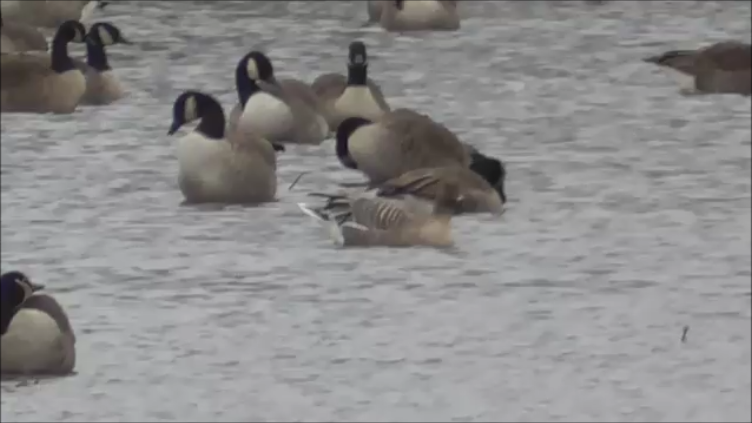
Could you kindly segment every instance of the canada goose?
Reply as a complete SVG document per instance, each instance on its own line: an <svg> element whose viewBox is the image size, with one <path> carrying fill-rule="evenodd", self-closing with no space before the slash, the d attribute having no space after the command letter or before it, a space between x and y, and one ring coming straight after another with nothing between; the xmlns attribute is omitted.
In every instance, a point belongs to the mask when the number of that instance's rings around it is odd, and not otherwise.
<svg viewBox="0 0 752 423"><path fill-rule="evenodd" d="M73 113L86 89L86 81L83 74L77 68L68 54L67 42L85 42L85 27L77 21L67 21L61 25L52 41L51 55L23 54L0 54L1 91L0 108L1 112Z"/></svg>
<svg viewBox="0 0 752 423"><path fill-rule="evenodd" d="M398 176L413 169L451 165L470 166L470 152L457 138L454 134L445 127L426 116L408 109L397 109L384 114L379 122L374 122L358 117L348 118L339 125L336 136L336 154L341 163L348 168L361 171L373 183L377 184Z"/></svg>
<svg viewBox="0 0 752 423"><path fill-rule="evenodd" d="M231 113L230 120L231 126L254 132L273 142L284 142L306 144L319 144L329 135L329 128L317 105L318 99L307 84L294 80L276 81L271 62L265 54L253 50L241 59L236 68L236 83L239 101Z"/></svg>
<svg viewBox="0 0 752 423"><path fill-rule="evenodd" d="M752 86L752 50L750 44L734 41L721 42L696 50L675 50L666 52L662 54L645 58L645 62L672 69L693 78L695 86L691 89L684 88L682 92L687 94L696 93L735 93L749 96Z"/></svg>
<svg viewBox="0 0 752 423"><path fill-rule="evenodd" d="M86 76L86 90L79 104L96 105L109 104L123 97L124 91L120 83L109 64L105 49L105 46L117 44L133 44L123 37L121 31L110 22L94 23L89 30L86 43L87 53L86 62L75 60L76 66Z"/></svg>
<svg viewBox="0 0 752 423"><path fill-rule="evenodd" d="M236 203L247 204L274 201L277 185L275 147L269 142L250 133L243 133L236 130L226 130L224 113L222 107L216 99L204 93L189 90L182 93L176 100L173 107L173 121L167 135L172 135L184 124L200 119L200 123L194 130L177 141L177 157L179 165L179 185L187 203Z"/></svg>
<svg viewBox="0 0 752 423"><path fill-rule="evenodd" d="M22 23L6 22L0 16L0 33L1 31L0 53L6 53L32 51L46 51L48 47L45 36L37 29L31 26Z"/></svg>
<svg viewBox="0 0 752 423"><path fill-rule="evenodd" d="M434 202L427 202L418 198L410 197L391 198L382 196L360 196L317 194L313 195L328 197L328 202L323 207L310 208L304 203L298 203L302 211L327 228L334 241L341 246L378 246L401 247L418 246L449 247L453 245L450 222L452 217L456 212L462 199L457 186L452 184L443 184L437 194Z"/></svg>
<svg viewBox="0 0 752 423"><path fill-rule="evenodd" d="M72 372L75 365L75 337L66 313L53 297L36 293L44 287L33 283L22 273L17 271L5 273L0 277L2 288L2 314L0 346L0 367L2 375L65 374Z"/></svg>
<svg viewBox="0 0 752 423"><path fill-rule="evenodd" d="M505 168L499 160L481 156L474 159L470 167L451 166L417 169L409 171L397 177L380 184L377 189L378 195L385 196L411 195L431 200L435 200L446 184L452 184L457 186L462 197L457 209L458 213L488 213L499 214L503 213L506 196L504 190Z"/></svg>
<svg viewBox="0 0 752 423"><path fill-rule="evenodd" d="M451 31L460 29L460 21L456 1L418 0L389 0L381 2L382 8L379 24L387 31L394 32L429 30L440 30Z"/></svg>
<svg viewBox="0 0 752 423"><path fill-rule="evenodd" d="M20 0L2 0L2 13L5 18L17 22L22 22L37 27L53 29L58 28L63 22L71 20L86 22L97 8L103 8L107 3L100 1L78 0L38 0L34 1Z"/></svg>
<svg viewBox="0 0 752 423"><path fill-rule="evenodd" d="M349 45L348 75L346 80L341 74L330 73L319 76L311 85L313 90L323 103L328 123L331 130L335 131L341 121L349 117L361 117L376 122L382 115L390 110L381 91L375 83L367 78L367 72L368 62L365 44L356 40Z"/></svg>

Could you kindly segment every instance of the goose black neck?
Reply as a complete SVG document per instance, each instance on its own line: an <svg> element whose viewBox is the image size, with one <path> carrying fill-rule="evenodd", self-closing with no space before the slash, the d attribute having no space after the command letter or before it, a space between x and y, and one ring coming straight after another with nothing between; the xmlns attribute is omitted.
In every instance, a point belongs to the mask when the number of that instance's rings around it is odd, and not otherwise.
<svg viewBox="0 0 752 423"><path fill-rule="evenodd" d="M213 101L203 105L202 116L201 121L195 130L209 138L216 139L223 139L225 134L225 119L222 106Z"/></svg>
<svg viewBox="0 0 752 423"><path fill-rule="evenodd" d="M7 331L11 321L17 310L14 308L6 307L4 303L1 311L0 328L0 335L4 335Z"/></svg>
<svg viewBox="0 0 752 423"><path fill-rule="evenodd" d="M236 86L239 99L239 103L244 107L251 96L255 93L259 91L259 87L254 80L250 79L247 75L242 66L238 66L236 70Z"/></svg>
<svg viewBox="0 0 752 423"><path fill-rule="evenodd" d="M16 304L12 304L8 299L3 298L3 299L0 311L0 335L4 335L7 331L10 324L12 320L19 308Z"/></svg>
<svg viewBox="0 0 752 423"><path fill-rule="evenodd" d="M86 42L87 56L87 64L94 69L101 72L112 70L108 62L105 49L103 45Z"/></svg>
<svg viewBox="0 0 752 423"><path fill-rule="evenodd" d="M367 83L367 65L357 64L348 65L348 78L347 85L352 86L365 86Z"/></svg>
<svg viewBox="0 0 752 423"><path fill-rule="evenodd" d="M57 36L52 40L51 63L51 69L59 74L76 68L74 63L68 54L68 40Z"/></svg>

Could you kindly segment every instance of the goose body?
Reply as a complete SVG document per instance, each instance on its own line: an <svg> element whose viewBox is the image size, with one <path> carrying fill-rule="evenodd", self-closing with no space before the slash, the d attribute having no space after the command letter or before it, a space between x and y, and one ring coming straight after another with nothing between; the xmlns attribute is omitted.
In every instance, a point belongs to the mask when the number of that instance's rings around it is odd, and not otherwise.
<svg viewBox="0 0 752 423"><path fill-rule="evenodd" d="M466 168L458 166L447 166L435 168L426 168L411 170L397 177L386 181L378 186L377 191L379 195L402 196L408 195L435 201L448 184L457 186L462 198L458 205L457 213L486 213L499 214L503 213L506 196L504 190L504 176L505 172L502 164L497 159L483 158L489 162L476 162L474 167Z"/></svg>
<svg viewBox="0 0 752 423"><path fill-rule="evenodd" d="M298 204L302 211L327 228L334 241L341 246L373 246L406 247L415 246L448 247L453 245L451 230L451 220L461 198L456 187L449 184L442 187L442 191L437 193L435 202L427 202L418 198L408 196L393 198L383 195L374 196L360 195L356 196L317 194L329 198L323 207L311 208L304 203Z"/></svg>
<svg viewBox="0 0 752 423"><path fill-rule="evenodd" d="M231 112L230 125L244 131L251 131L272 142L307 144L318 144L329 135L329 128L325 118L320 112L317 98L306 84L296 80L285 80L281 82L275 78L270 60L262 53L253 51L242 58L236 69L236 84L240 103Z"/></svg>
<svg viewBox="0 0 752 423"><path fill-rule="evenodd" d="M196 91L186 91L176 99L173 109L173 122L168 134L173 135L182 125L198 119L202 120L196 129L177 140L176 150L179 167L178 179L180 188L187 203L223 203L252 204L273 201L275 197L277 184L276 175L276 159L274 146L266 140L255 135L225 128L224 114L221 105L212 97Z"/></svg>
<svg viewBox="0 0 752 423"><path fill-rule="evenodd" d="M2 275L2 336L0 340L0 365L3 376L51 374L66 374L73 371L76 359L74 334L66 314L58 302L52 296L36 293L43 288L32 283L21 272L9 272Z"/></svg>
<svg viewBox="0 0 752 423"><path fill-rule="evenodd" d="M361 171L373 183L380 183L414 169L455 165L466 167L470 165L470 152L457 138L452 132L442 125L426 116L408 109L397 109L384 114L379 122L374 122L355 117L344 120L338 127L336 139L336 153L341 163L348 168Z"/></svg>
<svg viewBox="0 0 752 423"><path fill-rule="evenodd" d="M79 0L37 0L33 1L23 0L2 0L2 13L5 18L14 22L25 23L32 26L37 27L53 29L57 28L66 21L72 20L85 22L89 20L97 8L100 8L107 3L99 1Z"/></svg>
<svg viewBox="0 0 752 423"><path fill-rule="evenodd" d="M452 31L460 28L460 21L456 1L416 0L382 0L381 5L380 25L386 30L391 32L420 31L425 30Z"/></svg>
<svg viewBox="0 0 752 423"><path fill-rule="evenodd" d="M0 37L1 41L0 50L1 53L7 53L33 51L46 51L48 47L45 36L40 31L33 27L22 23L10 22L6 22L0 18L1 32Z"/></svg>
<svg viewBox="0 0 752 423"><path fill-rule="evenodd" d="M52 42L51 54L6 54L0 55L1 88L0 107L1 112L72 113L75 109L86 90L86 81L83 74L68 55L67 45L69 41L84 42L85 30L80 22L70 21L61 25Z"/></svg>
<svg viewBox="0 0 752 423"><path fill-rule="evenodd" d="M659 55L648 57L644 61L678 72L692 78L694 85L690 88L685 88L681 91L688 94L733 93L749 96L752 88L752 49L750 44L734 41L721 42L696 50L672 50Z"/></svg>
<svg viewBox="0 0 752 423"><path fill-rule="evenodd" d="M367 78L367 69L368 65L366 47L362 42L357 41L350 44L349 50L348 73L347 78L339 74L328 73L320 76L312 83L312 88L323 104L330 129L335 131L341 121L349 117L359 117L374 121L379 120L384 113L391 111L379 87L372 81Z"/></svg>
<svg viewBox="0 0 752 423"><path fill-rule="evenodd" d="M119 80L111 67L106 53L105 46L117 44L132 44L123 37L119 29L111 23L105 22L92 24L87 35L88 39L86 44L87 52L86 63L75 59L76 67L84 74L86 81L86 89L80 104L91 105L104 105L109 104L123 97L125 92Z"/></svg>

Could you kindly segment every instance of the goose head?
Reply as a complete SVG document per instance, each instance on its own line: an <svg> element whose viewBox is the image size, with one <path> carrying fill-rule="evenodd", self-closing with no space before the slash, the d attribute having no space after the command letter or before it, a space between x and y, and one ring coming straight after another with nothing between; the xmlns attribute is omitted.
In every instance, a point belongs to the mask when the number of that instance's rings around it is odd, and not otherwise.
<svg viewBox="0 0 752 423"><path fill-rule="evenodd" d="M0 275L0 284L2 291L2 301L18 306L19 305L36 292L44 289L44 285L34 283L23 273L19 271L11 271Z"/></svg>
<svg viewBox="0 0 752 423"><path fill-rule="evenodd" d="M504 185L506 174L505 166L500 160L486 156L477 152L471 153L471 160L470 169L485 179L497 192L501 200L502 204L506 204L507 199L505 194Z"/></svg>
<svg viewBox="0 0 752 423"><path fill-rule="evenodd" d="M367 66L367 58L366 47L364 43L360 41L353 41L349 46L349 56L348 54L349 62L348 61L349 66Z"/></svg>
<svg viewBox="0 0 752 423"><path fill-rule="evenodd" d="M24 273L17 271L13 271L2 274L0 278L0 297L2 320L0 323L0 334L5 334L15 313L22 304L31 296L36 292L43 289L44 285L34 284Z"/></svg>
<svg viewBox="0 0 752 423"><path fill-rule="evenodd" d="M267 81L269 82L274 80L273 66L270 60L264 53L257 51L251 51L242 58L238 64L237 69L245 77L255 81Z"/></svg>
<svg viewBox="0 0 752 423"><path fill-rule="evenodd" d="M117 44L133 44L124 37L118 27L108 22L98 22L91 26L87 35L87 42L97 45L106 46Z"/></svg>
<svg viewBox="0 0 752 423"><path fill-rule="evenodd" d="M201 123L197 129L198 132L201 132L208 137L220 139L224 137L224 115L220 104L212 97L206 94L193 90L189 90L182 93L175 101L173 107L173 120L167 135L173 135L179 128L188 123L201 119ZM206 117L210 117L210 119L203 119Z"/></svg>
<svg viewBox="0 0 752 423"><path fill-rule="evenodd" d="M258 82L262 81L270 83L276 83L271 62L267 56L263 53L258 51L252 51L247 54L238 62L235 73L236 87L239 98L239 102L243 107L253 93L259 91Z"/></svg>
<svg viewBox="0 0 752 423"><path fill-rule="evenodd" d="M691 75L694 74L695 62L697 52L693 50L674 50L663 53L663 54L651 56L643 59L644 62L649 63L668 68L674 69L683 73Z"/></svg>
<svg viewBox="0 0 752 423"><path fill-rule="evenodd" d="M83 24L78 21L72 20L63 22L59 27L53 39L53 43L56 42L68 43L69 42L84 43L87 38L86 29Z"/></svg>
<svg viewBox="0 0 752 423"><path fill-rule="evenodd" d="M104 48L106 46L117 44L132 44L130 41L124 38L120 30L112 24L107 22L99 22L91 26L87 35L86 45L87 49L87 64L98 71L102 72L111 70Z"/></svg>
<svg viewBox="0 0 752 423"><path fill-rule="evenodd" d="M366 47L364 43L360 41L354 41L349 45L348 66L348 85L360 85L365 86L367 83L367 70L368 62L367 58Z"/></svg>

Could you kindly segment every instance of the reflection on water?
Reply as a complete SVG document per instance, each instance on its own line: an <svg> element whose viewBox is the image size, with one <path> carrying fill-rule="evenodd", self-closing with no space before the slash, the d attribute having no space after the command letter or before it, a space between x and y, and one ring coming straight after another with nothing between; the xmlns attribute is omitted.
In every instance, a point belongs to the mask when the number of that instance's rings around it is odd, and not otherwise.
<svg viewBox="0 0 752 423"><path fill-rule="evenodd" d="M463 26L460 32L400 35L362 27L366 5L356 2L121 2L113 2L103 13L138 45L110 47L111 62L130 92L128 98L105 108L83 107L72 116L6 115L2 117L2 268L24 269L54 292L67 308L79 336L77 376L26 384L2 383L2 419L10 421L199 421L378 421L474 420L479 421L750 420L750 101L738 96L680 97L674 82L639 59L662 50L693 47L728 38L750 39L749 2L610 2L599 7L578 2L474 2L461 4ZM280 201L260 207L181 207L171 138L167 137L172 102L182 89L199 89L217 95L229 110L235 100L232 74L236 61L251 48L267 50L280 74L311 80L321 72L344 71L347 44L356 37L368 43L371 76L380 82L392 105L426 112L484 151L508 163L510 208L501 220L476 215L456 220L457 253L429 250L338 250L295 207L308 190L329 189L334 182L360 180L357 174L340 168L330 140L319 147L292 147L279 158ZM311 171L292 192L284 189L302 171ZM687 342L679 342L683 325L690 325Z"/></svg>

